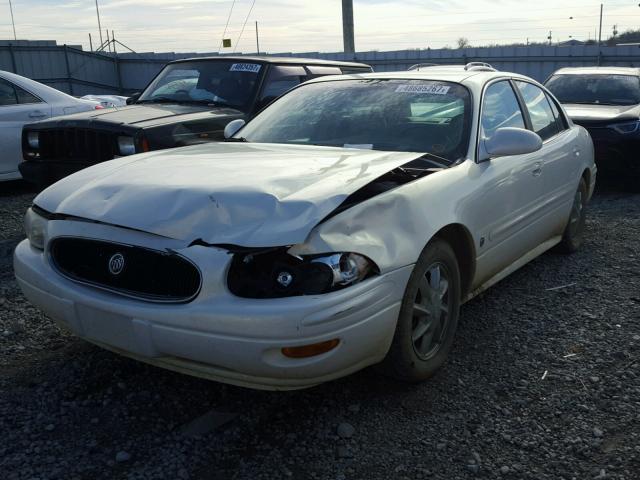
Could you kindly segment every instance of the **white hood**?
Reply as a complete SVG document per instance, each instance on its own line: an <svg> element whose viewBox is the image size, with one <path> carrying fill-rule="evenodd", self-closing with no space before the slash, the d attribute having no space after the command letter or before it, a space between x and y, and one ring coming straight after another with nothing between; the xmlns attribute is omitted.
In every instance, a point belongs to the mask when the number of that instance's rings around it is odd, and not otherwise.
<svg viewBox="0 0 640 480"><path fill-rule="evenodd" d="M418 157L421 153L391 152L326 147L239 143L212 143L156 152L108 161L83 170L54 184L35 198L34 203L45 210L135 229L189 242L198 239L214 244L231 244L245 246L279 246L303 242L313 227L343 202L346 197L383 174Z"/></svg>

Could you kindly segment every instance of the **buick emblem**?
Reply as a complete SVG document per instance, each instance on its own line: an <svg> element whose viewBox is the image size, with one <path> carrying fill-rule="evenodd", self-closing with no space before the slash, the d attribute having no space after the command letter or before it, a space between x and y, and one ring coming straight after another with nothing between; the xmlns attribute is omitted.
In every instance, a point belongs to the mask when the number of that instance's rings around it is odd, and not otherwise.
<svg viewBox="0 0 640 480"><path fill-rule="evenodd" d="M125 260L124 256L120 253L116 253L110 257L108 264L108 268L109 272L113 275L119 275L123 271L125 264Z"/></svg>

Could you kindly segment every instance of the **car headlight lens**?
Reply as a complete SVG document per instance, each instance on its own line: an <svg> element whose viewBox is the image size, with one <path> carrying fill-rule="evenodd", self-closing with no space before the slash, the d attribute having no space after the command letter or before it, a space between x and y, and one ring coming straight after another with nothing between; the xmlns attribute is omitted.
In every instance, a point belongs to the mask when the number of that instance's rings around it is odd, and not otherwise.
<svg viewBox="0 0 640 480"><path fill-rule="evenodd" d="M621 134L630 134L635 132L639 130L640 126L640 120L635 121L615 124L608 126Z"/></svg>
<svg viewBox="0 0 640 480"><path fill-rule="evenodd" d="M133 137L125 136L119 136L117 140L118 142L118 148L119 154L124 156L131 155L136 153L135 145Z"/></svg>
<svg viewBox="0 0 640 480"><path fill-rule="evenodd" d="M32 208L28 208L24 221L25 233L32 247L42 250L44 250L46 226L47 224L47 219L37 213Z"/></svg>
<svg viewBox="0 0 640 480"><path fill-rule="evenodd" d="M332 253L299 257L288 254L285 247L259 251L235 253L229 270L227 279L229 290L235 295L247 298L273 298L323 294L342 289L359 282L378 271L377 267L370 259L356 253Z"/></svg>
<svg viewBox="0 0 640 480"><path fill-rule="evenodd" d="M33 131L29 131L27 134L27 141L30 148L34 149L38 149L39 147L39 132Z"/></svg>

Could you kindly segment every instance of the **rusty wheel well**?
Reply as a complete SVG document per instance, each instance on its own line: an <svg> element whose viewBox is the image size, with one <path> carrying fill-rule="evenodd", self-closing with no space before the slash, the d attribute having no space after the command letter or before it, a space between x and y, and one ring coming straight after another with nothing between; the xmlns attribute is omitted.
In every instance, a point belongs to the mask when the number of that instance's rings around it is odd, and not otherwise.
<svg viewBox="0 0 640 480"><path fill-rule="evenodd" d="M466 227L460 224L451 224L442 228L435 234L434 238L439 238L447 242L453 249L459 265L461 280L461 297L464 298L470 290L475 273L475 248L472 236Z"/></svg>

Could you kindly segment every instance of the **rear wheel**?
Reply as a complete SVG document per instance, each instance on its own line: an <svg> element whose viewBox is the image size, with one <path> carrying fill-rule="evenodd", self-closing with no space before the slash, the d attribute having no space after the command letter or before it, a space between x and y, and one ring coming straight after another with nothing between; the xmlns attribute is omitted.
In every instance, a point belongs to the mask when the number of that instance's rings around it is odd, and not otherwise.
<svg viewBox="0 0 640 480"><path fill-rule="evenodd" d="M558 250L565 253L572 253L578 250L581 246L583 242L586 218L586 209L588 193L585 179L581 178L578 188L574 196L574 199L567 225L563 234L562 240L558 246Z"/></svg>
<svg viewBox="0 0 640 480"><path fill-rule="evenodd" d="M410 382L417 382L431 377L444 362L452 345L458 321L460 304L460 274L456 257L452 249L445 241L435 239L424 249L414 268L406 288L392 344L382 366L385 373L399 380Z"/></svg>

